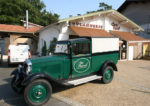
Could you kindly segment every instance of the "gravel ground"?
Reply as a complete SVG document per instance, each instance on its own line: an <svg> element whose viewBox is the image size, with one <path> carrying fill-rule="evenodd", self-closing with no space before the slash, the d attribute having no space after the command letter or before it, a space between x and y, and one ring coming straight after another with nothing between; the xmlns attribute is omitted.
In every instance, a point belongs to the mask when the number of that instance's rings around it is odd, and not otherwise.
<svg viewBox="0 0 150 106"><path fill-rule="evenodd" d="M109 84L102 84L99 80L93 81L89 83L84 84L73 88L64 90L60 92L55 93L56 95L58 94L64 97L67 97L73 100L85 105L86 106L150 106L150 61L142 60L135 60L133 61L119 61L117 65L118 65L118 72L115 72L114 80Z"/></svg>

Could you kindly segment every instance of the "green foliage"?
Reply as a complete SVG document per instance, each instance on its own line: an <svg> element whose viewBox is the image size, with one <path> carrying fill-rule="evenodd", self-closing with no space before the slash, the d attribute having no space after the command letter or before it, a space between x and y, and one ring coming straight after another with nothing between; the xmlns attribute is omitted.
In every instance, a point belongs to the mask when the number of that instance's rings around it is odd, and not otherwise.
<svg viewBox="0 0 150 106"><path fill-rule="evenodd" d="M57 38L54 37L52 41L50 41L49 50L49 51L51 54L54 49L56 47L52 45L52 44L57 41Z"/></svg>
<svg viewBox="0 0 150 106"><path fill-rule="evenodd" d="M109 5L104 3L104 2L100 3L99 4L99 8L101 8L97 11L101 11L113 9L111 8L113 7Z"/></svg>
<svg viewBox="0 0 150 106"><path fill-rule="evenodd" d="M92 13L100 11L104 11L112 9L112 6L109 5L103 2L102 2L100 3L99 4L99 9L95 11L89 11L86 13Z"/></svg>
<svg viewBox="0 0 150 106"><path fill-rule="evenodd" d="M42 25L44 26L54 22L58 21L59 15L54 13L54 14L50 12L46 11L45 6L45 4L40 0L6 0L8 1L4 0L0 0L0 23L3 24L16 24L21 25L20 19L25 20L26 10L30 11L29 12L29 21L36 24Z"/></svg>
<svg viewBox="0 0 150 106"><path fill-rule="evenodd" d="M44 44L42 48L42 56L46 56L47 54L47 50L46 41L44 41Z"/></svg>

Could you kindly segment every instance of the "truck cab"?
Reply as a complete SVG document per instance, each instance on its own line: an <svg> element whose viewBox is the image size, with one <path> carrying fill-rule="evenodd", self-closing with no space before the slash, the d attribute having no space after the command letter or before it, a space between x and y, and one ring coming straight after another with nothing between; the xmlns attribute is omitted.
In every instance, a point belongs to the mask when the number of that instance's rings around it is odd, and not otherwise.
<svg viewBox="0 0 150 106"><path fill-rule="evenodd" d="M114 71L118 71L116 65L118 60L119 54L119 39L114 37L110 38L93 38L89 37L87 38L82 38L72 39L64 41L58 41L53 44L53 48L54 48L52 55L38 58L34 59L29 59L24 62L23 66L19 65L17 69L12 72L12 75L14 75L13 79L11 84L13 89L18 92L24 91L24 96L25 100L28 105L41 105L47 102L51 96L52 90L52 85L53 83L57 83L66 86L74 86L88 82L94 80L99 79L103 80L101 81L106 84L111 82L114 76Z"/></svg>

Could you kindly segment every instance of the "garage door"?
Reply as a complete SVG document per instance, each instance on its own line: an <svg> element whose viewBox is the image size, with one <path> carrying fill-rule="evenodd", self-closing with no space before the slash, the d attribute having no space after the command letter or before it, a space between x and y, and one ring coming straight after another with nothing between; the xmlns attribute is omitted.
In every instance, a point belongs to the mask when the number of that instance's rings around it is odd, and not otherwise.
<svg viewBox="0 0 150 106"><path fill-rule="evenodd" d="M0 52L3 53L4 53L4 40L2 39L0 39Z"/></svg>
<svg viewBox="0 0 150 106"><path fill-rule="evenodd" d="M4 40L2 39L0 39L0 64L2 61L2 56L4 52Z"/></svg>

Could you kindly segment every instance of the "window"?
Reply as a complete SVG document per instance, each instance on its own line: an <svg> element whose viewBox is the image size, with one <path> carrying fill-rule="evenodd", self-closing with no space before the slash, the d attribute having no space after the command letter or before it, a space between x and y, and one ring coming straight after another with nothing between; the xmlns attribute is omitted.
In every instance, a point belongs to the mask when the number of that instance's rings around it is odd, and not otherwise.
<svg viewBox="0 0 150 106"><path fill-rule="evenodd" d="M75 43L73 44L72 45L72 53L74 56L78 56L83 55L90 54L90 44L88 43Z"/></svg>
<svg viewBox="0 0 150 106"><path fill-rule="evenodd" d="M57 44L52 46L55 46L52 48L55 48L53 52L55 54L69 54L70 52L69 45L65 44Z"/></svg>

